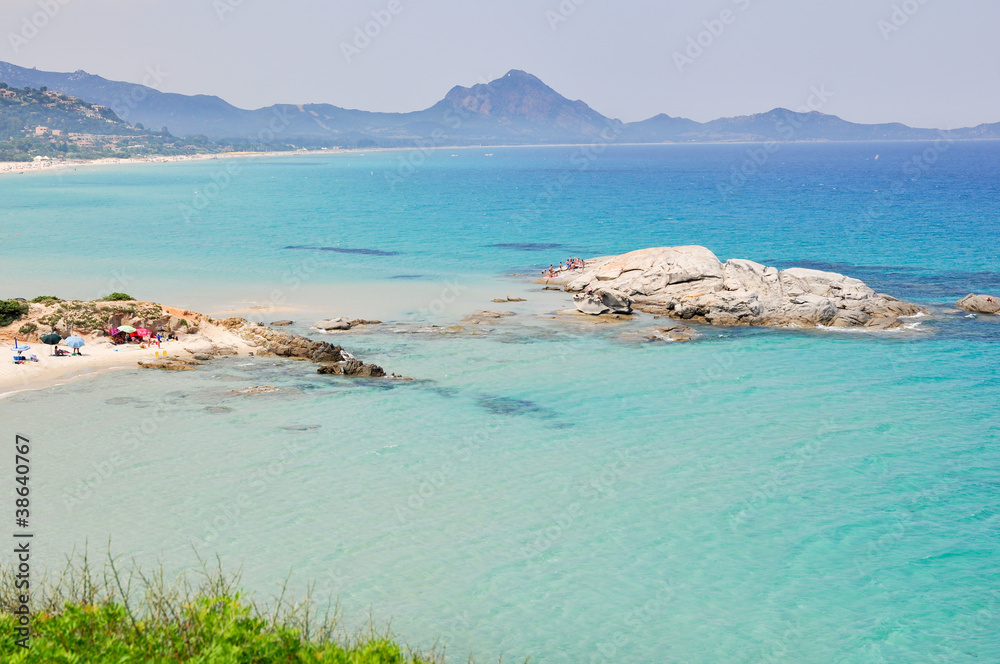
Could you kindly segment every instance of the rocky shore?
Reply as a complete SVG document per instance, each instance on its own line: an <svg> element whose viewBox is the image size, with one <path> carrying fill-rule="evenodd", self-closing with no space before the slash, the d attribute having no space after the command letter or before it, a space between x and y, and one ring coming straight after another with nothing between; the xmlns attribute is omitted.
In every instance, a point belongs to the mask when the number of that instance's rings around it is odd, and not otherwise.
<svg viewBox="0 0 1000 664"><path fill-rule="evenodd" d="M362 378L391 377L379 366L362 362L339 346L250 322L243 318L215 319L194 311L172 308L153 303L126 300L110 301L62 301L55 298L23 305L27 310L24 315L0 330L0 337L11 341L15 338L40 350L49 348L40 342L41 335L54 332L65 338L71 335L83 337L86 342L82 355L65 360L51 357L44 350L37 354L39 362L26 365L4 367L3 382L25 383L30 378L54 378L70 369L74 372L127 366L174 371L189 371L216 358L237 355L282 357L312 362L318 365L317 373ZM155 344L115 346L108 336L108 328L126 326L177 336L177 340Z"/></svg>
<svg viewBox="0 0 1000 664"><path fill-rule="evenodd" d="M812 327L860 327L879 330L901 327L900 317L913 316L923 311L918 306L875 291L859 280L841 274L801 268L778 269L748 260L732 259L723 263L707 248L699 246L682 246L643 249L620 255L589 260L583 269L564 272L555 278L541 279L539 283L560 285L575 295L574 302L579 310L587 314L628 313L634 308L644 312L715 325L738 326Z"/></svg>

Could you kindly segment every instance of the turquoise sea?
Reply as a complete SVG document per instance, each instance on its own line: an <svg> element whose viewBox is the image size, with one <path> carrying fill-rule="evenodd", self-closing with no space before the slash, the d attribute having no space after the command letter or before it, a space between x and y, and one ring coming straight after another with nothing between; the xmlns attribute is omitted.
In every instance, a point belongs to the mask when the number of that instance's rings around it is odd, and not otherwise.
<svg viewBox="0 0 1000 664"><path fill-rule="evenodd" d="M970 317L952 307L967 292L1000 292L1000 143L923 143L748 145L504 148L354 153L93 168L0 177L0 297L96 297L114 290L210 313L257 305L260 319L292 318L298 333L327 316L376 317L396 324L335 338L357 356L418 380L409 383L355 382L317 375L311 365L264 358L233 358L185 374L123 371L0 399L0 434L32 438L37 565L56 566L72 549L120 553L176 571L196 567L195 551L243 569L245 586L267 597L290 575L292 587L340 599L348 626L364 624L369 614L414 646L445 645L453 660L561 662L671 663L792 662L800 663L1000 662L1000 318ZM702 244L721 257L834 270L861 278L878 290L927 305L931 313L895 333L709 329L691 344L641 345L620 341L618 326L585 326L552 319L570 298L531 283L538 270L572 256L606 255L649 246ZM450 325L483 308L517 312L479 336L415 332L422 323ZM259 384L283 388L273 395L235 395L230 391ZM493 304L507 294L527 298L523 304ZM0 459L5 487L12 466Z"/></svg>

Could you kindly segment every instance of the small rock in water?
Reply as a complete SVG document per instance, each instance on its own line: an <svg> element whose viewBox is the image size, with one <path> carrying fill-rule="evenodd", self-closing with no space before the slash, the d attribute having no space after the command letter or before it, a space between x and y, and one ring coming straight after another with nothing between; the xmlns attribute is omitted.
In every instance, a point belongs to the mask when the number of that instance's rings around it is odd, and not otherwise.
<svg viewBox="0 0 1000 664"><path fill-rule="evenodd" d="M386 377L385 371L381 367L371 364L365 364L358 360L354 359L350 359L345 361L334 364L328 364L323 366L318 369L317 373L327 375L340 375L353 377L374 378Z"/></svg>
<svg viewBox="0 0 1000 664"><path fill-rule="evenodd" d="M279 327L290 326L294 324L294 321L288 320L282 320L276 321L270 323L271 326L277 326Z"/></svg>
<svg viewBox="0 0 1000 664"><path fill-rule="evenodd" d="M317 322L312 326L320 330L327 331L343 331L350 330L352 326L350 322L343 318L337 318Z"/></svg>
<svg viewBox="0 0 1000 664"><path fill-rule="evenodd" d="M699 337L699 334L693 329L685 325L678 324L643 329L627 332L622 335L621 339L627 341L672 342L686 342L691 341Z"/></svg>
<svg viewBox="0 0 1000 664"><path fill-rule="evenodd" d="M491 301L495 303L518 302L522 302L526 301L524 298L520 298L507 296L506 298L500 298L494 299Z"/></svg>
<svg viewBox="0 0 1000 664"><path fill-rule="evenodd" d="M970 294L958 302L956 305L963 309L974 313L993 314L1000 314L1000 297L989 295L982 295Z"/></svg>

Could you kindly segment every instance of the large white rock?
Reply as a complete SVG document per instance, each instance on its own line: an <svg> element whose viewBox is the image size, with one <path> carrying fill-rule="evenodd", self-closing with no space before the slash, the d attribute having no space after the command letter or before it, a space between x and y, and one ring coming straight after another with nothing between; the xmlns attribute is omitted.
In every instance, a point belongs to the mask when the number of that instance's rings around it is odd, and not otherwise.
<svg viewBox="0 0 1000 664"><path fill-rule="evenodd" d="M837 273L799 268L781 270L745 259L732 259L723 264L708 248L697 246L651 248L588 261L586 268L563 282L568 292L581 293L589 290L620 293L629 300L628 304L643 311L723 325L815 326L822 325L877 327L872 320L918 314L919 307L876 292L859 280ZM578 308L589 313L607 313L615 309L612 303L600 298L581 297L576 298Z"/></svg>

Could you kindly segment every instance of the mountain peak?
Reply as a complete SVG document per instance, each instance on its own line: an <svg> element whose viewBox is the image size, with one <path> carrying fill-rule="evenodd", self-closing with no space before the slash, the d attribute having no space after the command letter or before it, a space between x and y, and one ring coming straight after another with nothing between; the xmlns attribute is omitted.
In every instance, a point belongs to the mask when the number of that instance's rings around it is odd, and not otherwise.
<svg viewBox="0 0 1000 664"><path fill-rule="evenodd" d="M536 126L590 135L599 134L611 121L595 111L581 101L572 101L561 95L535 76L522 70L512 69L500 78L470 87L455 86L435 108L443 106L459 113L464 117Z"/></svg>

